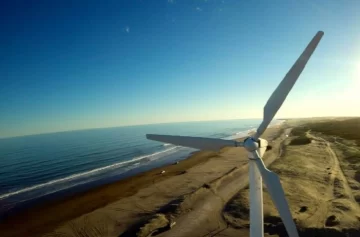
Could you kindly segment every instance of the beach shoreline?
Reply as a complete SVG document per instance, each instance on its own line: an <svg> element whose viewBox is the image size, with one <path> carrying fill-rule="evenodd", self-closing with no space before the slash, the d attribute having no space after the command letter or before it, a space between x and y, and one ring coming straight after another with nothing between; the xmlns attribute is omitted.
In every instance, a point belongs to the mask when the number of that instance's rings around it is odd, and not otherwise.
<svg viewBox="0 0 360 237"><path fill-rule="evenodd" d="M4 167L0 173L4 171L3 184L0 189L0 204L7 204L16 204L26 202L33 203L38 197L42 200L51 199L43 196L62 196L63 191L71 193L71 189L79 189L85 191L87 187L94 187L107 184L154 168L163 166L187 158L195 149L180 147L167 144L160 144L146 139L144 130L144 136L139 136L139 131L131 131L131 141L123 140L121 134L130 132L114 129L113 134L81 134L85 131L76 132L55 139L60 139L60 143L65 140L69 142L54 147L54 139L50 133L47 138L11 141L0 144L11 149L4 149L1 155L6 157L3 161ZM234 127L240 126L241 128L228 129L223 123L214 125L223 127L223 132L218 129L213 132L207 132L201 136L220 138L231 140L245 136L254 129L254 121L241 120L229 126ZM28 167L24 165L20 170L14 170L21 157L33 156L32 160L25 160L28 162L44 164L34 167ZM91 138L100 136L108 138L100 146ZM50 149L53 154L42 153L42 148L37 144L42 144ZM200 131L206 129L210 131L208 123L198 130ZM185 132L176 126L174 134ZM18 158L15 148L24 150ZM37 152L26 151L30 147L37 147ZM166 133L167 129L155 127L151 129L159 129ZM53 167L54 171L49 174L48 167ZM29 147L22 147L21 144L30 143ZM0 207L0 220L4 210ZM17 172L29 174L17 176ZM86 146L79 141L87 141ZM17 161L13 165L9 165L13 160ZM73 135L79 139L71 140ZM84 137L85 135L89 137L89 142ZM72 162L77 163L72 166ZM274 121L278 123L282 121Z"/></svg>
<svg viewBox="0 0 360 237"><path fill-rule="evenodd" d="M84 187L85 191L81 192L81 188L77 187L71 190L65 190L65 192L71 192L65 195L60 192L39 199L35 202L30 202L27 204L22 206L18 209L3 216L0 225L0 230L7 236L14 236L12 235L6 235L6 231L13 229L15 224L21 224L23 227L29 219L35 219L39 221L43 213L49 215L49 213L66 210L65 207L82 206L83 208L71 213L64 213L59 219L55 218L54 222L62 223L62 222L76 217L102 207L118 199L130 196L138 190L148 185L153 183L152 178L150 181L149 177L155 177L157 182L175 175L182 171L202 163L216 155L214 152L196 152L187 158L175 165L174 164L166 165L133 175L129 172L123 179L110 183L99 186L95 188ZM121 185L121 192L113 192ZM160 174L163 169L168 171L164 174ZM103 193L108 193L112 192L107 196L99 194ZM91 202L86 201L91 198Z"/></svg>
<svg viewBox="0 0 360 237"><path fill-rule="evenodd" d="M72 220L77 219L94 211L99 210L113 203L127 198L130 199L141 190L165 181L182 176L193 168L198 168L203 166L216 158L228 156L229 149L225 148L225 150L220 152L215 152L203 151L195 152L187 158L176 164L167 165L137 174L112 183L103 185L99 187L79 193L79 189L74 189L74 194L68 194L67 197L43 199L40 203L31 203L32 206L26 207L3 218L0 224L0 229L3 236L40 236L62 226ZM241 151L237 151L235 155L240 155L246 158L246 153L241 148ZM22 230L15 229L18 225L22 226ZM282 126L277 126L271 130L277 130ZM230 169L225 170L220 167L224 173L228 172ZM129 220L128 226L136 220ZM221 174L213 177L218 178L224 174L218 173ZM188 190L193 191L199 187L195 187ZM172 198L175 198L180 195L175 194ZM199 186L207 182L203 181ZM200 176L196 173L194 177ZM166 172L161 174L164 169ZM116 232L122 232L116 229ZM231 169L235 168L232 165ZM184 187L188 186L185 183Z"/></svg>

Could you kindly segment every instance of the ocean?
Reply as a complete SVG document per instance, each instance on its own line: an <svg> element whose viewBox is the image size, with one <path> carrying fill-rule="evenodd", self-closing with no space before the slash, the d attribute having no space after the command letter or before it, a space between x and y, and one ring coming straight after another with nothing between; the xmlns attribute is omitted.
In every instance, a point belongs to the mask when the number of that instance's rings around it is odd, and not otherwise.
<svg viewBox="0 0 360 237"><path fill-rule="evenodd" d="M158 134L202 136L216 138L233 139L245 136L259 125L262 120L256 119L244 119L240 120L194 122L147 125L98 129L85 130L0 139L0 215L31 201L40 200L45 197L52 197L83 191L89 188L111 182L157 167L187 158L191 152L197 150L153 141L146 139L145 134L149 133ZM272 125L281 123L281 120L273 120Z"/></svg>

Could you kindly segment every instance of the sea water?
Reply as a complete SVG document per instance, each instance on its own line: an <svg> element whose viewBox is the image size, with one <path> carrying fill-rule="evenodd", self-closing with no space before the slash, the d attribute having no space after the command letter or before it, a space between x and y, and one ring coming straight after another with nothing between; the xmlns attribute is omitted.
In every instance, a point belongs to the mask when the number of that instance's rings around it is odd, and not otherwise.
<svg viewBox="0 0 360 237"><path fill-rule="evenodd" d="M0 139L0 213L5 211L17 203L36 199L40 197L59 192L65 193L69 190L85 184L89 186L93 183L104 183L121 179L123 174L135 174L142 171L187 158L190 153L197 150L153 141L146 139L145 134L150 133L159 134L201 136L215 138L233 139L245 136L259 125L262 120L256 119L243 119L242 120L212 121L146 125L85 130L37 135ZM282 122L278 120L273 120L272 125Z"/></svg>

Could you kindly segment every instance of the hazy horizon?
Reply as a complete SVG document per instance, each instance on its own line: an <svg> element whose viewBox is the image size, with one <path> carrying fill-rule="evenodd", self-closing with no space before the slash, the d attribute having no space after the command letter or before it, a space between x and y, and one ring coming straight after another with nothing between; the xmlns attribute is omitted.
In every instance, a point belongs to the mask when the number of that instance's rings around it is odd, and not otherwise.
<svg viewBox="0 0 360 237"><path fill-rule="evenodd" d="M305 1L265 1L256 3L231 0L178 1L170 0L147 2L139 0L115 2L101 2L91 0L86 2L60 2L4 3L0 11L4 24L0 47L3 52L0 67L0 137L12 137L86 129L196 121L211 121L256 118L261 118L264 104L295 61L318 30L324 31L325 35L302 74L279 111L276 117L333 117L360 116L356 103L360 98L360 31L356 24L360 19L358 12L360 1L339 2L335 0Z"/></svg>
<svg viewBox="0 0 360 237"><path fill-rule="evenodd" d="M238 118L230 119L208 120L203 120L185 121L163 122L158 123L142 124L123 125L108 127L97 127L78 129L71 130L55 131L51 131L43 133L28 134L11 136L0 136L0 139L14 138L21 137L33 136L50 134L63 133L69 132L84 131L89 130L104 129L108 129L126 127L131 127L153 125L179 124L182 123L211 122L225 121L242 120L260 120L263 118L259 117L257 118ZM279 120L296 119L317 118L327 118L336 117L343 118L360 117L358 116L321 116L317 117L287 117L275 118L272 120Z"/></svg>
<svg viewBox="0 0 360 237"><path fill-rule="evenodd" d="M227 121L238 120L255 120L259 119L260 120L262 118L234 118L236 119L214 120L204 120L184 121L164 122L157 123L141 124L120 125L109 127L97 127L78 129L70 130L56 131L52 131L43 133L27 134L23 135L7 136L4 137L0 136L0 139L13 138L19 137L34 136L38 135L51 134L67 132L83 131L88 130L103 129L107 129L125 127L143 126L150 125L154 125L171 124L186 123L205 122ZM273 119L276 120L278 119Z"/></svg>

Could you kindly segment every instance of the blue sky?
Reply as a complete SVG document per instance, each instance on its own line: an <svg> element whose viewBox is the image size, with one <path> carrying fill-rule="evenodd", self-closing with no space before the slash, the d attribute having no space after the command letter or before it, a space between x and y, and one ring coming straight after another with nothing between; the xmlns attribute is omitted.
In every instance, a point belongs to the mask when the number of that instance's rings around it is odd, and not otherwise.
<svg viewBox="0 0 360 237"><path fill-rule="evenodd" d="M0 137L13 136L79 129L168 122L249 118L260 118L266 100L308 43L319 29L325 32L324 38L276 117L337 116L360 116L359 102L360 98L360 1L310 0L238 1L225 0L191 1L162 0L154 1L126 0L120 1L35 1L9 1L1 5L0 14L2 32L0 48Z"/></svg>

